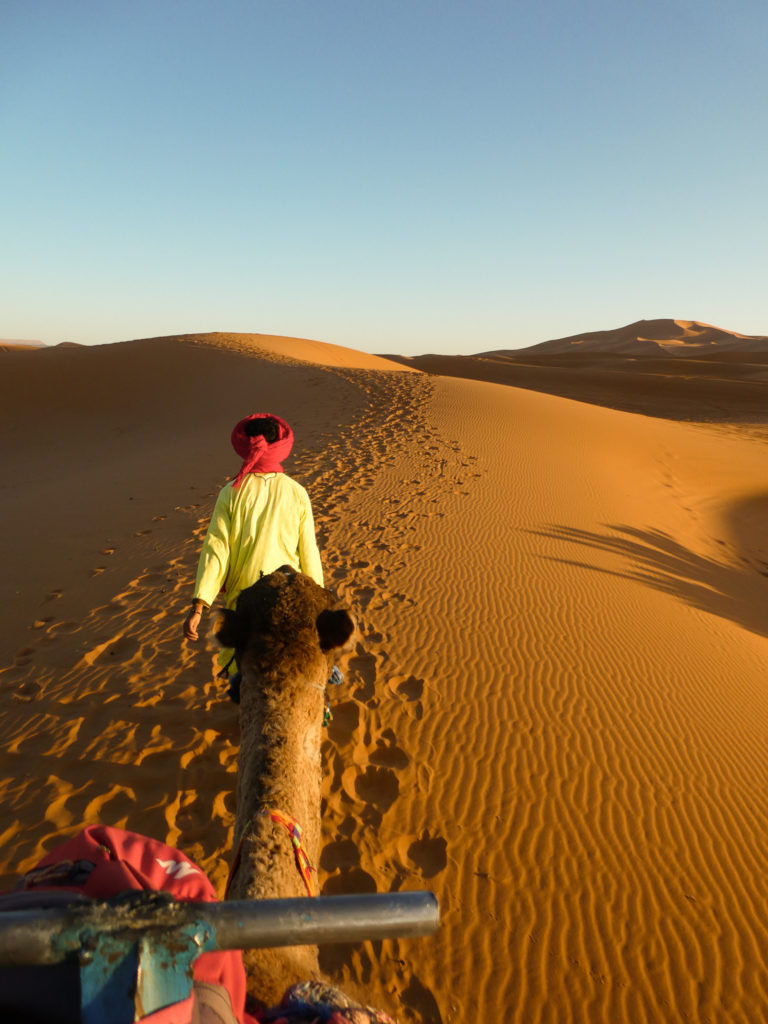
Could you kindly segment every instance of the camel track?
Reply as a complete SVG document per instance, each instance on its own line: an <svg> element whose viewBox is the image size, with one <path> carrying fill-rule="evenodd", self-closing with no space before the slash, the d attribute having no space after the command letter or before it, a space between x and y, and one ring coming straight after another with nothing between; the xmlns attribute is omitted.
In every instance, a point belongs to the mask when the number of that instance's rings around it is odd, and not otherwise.
<svg viewBox="0 0 768 1024"><path fill-rule="evenodd" d="M336 436L328 439L319 457L300 455L296 471L311 493L328 586L351 605L359 622L356 649L344 659L345 685L327 692L333 716L325 746L324 846L321 863L324 893L369 892L424 888L446 868L446 841L427 827L408 831L398 812L401 791L428 787L429 771L417 751L398 741L397 724L400 715L418 723L425 716L425 682L392 662L387 621L394 629L410 615L414 600L392 582L397 569L408 570L421 547L414 537L414 519L435 515L442 488L452 486L445 468L455 460L455 451L424 419L424 408L433 389L429 379L400 374L336 371L361 388L368 399L363 413ZM432 988L421 982L411 960L414 944L389 942L348 947L330 947L322 952L321 965L341 983L365 992L375 977L377 990L404 1019L429 1022L441 1019Z"/></svg>

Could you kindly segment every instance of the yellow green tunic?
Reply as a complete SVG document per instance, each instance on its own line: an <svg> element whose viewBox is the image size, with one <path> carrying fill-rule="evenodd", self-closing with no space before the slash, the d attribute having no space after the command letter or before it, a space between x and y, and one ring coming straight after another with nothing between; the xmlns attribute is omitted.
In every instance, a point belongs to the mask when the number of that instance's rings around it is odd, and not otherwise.
<svg viewBox="0 0 768 1024"><path fill-rule="evenodd" d="M283 473L249 473L235 490L230 481L219 493L200 555L194 597L210 606L223 587L226 593L226 606L232 609L240 592L257 581L262 573L267 574L288 563L323 586L323 575L309 496L301 485Z"/></svg>

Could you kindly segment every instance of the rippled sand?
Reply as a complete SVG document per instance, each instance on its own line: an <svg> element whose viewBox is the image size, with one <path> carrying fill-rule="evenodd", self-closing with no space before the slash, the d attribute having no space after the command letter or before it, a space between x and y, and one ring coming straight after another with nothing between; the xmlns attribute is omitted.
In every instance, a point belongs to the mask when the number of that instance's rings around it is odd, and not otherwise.
<svg viewBox="0 0 768 1024"><path fill-rule="evenodd" d="M346 682L330 694L333 714L324 748L326 774L321 882L326 892L434 888L444 910L435 938L327 948L320 959L332 976L407 1021L756 1022L768 1017L766 871L768 691L764 668L768 651L768 448L749 428L676 423L485 382L430 376L318 342L219 335L1 354L5 477L0 498L11 541L2 586L5 624L0 664L0 855L6 885L63 837L94 820L152 834L184 849L223 887L231 848L238 735L236 712L213 677L214 644L191 647L180 638L199 548L218 486L238 468L228 440L232 424L247 412L273 410L293 423L298 443L286 469L308 487L315 510L327 584L349 600L360 620L360 641L345 662Z"/></svg>

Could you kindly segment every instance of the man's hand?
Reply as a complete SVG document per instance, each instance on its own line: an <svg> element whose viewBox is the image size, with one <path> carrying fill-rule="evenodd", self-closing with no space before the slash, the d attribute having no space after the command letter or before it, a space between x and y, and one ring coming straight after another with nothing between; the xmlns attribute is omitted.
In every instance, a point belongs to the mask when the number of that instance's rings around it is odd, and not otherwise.
<svg viewBox="0 0 768 1024"><path fill-rule="evenodd" d="M185 620L183 627L184 637L188 640L196 642L199 638L198 628L201 620L202 610L204 606L201 602L195 601L191 610Z"/></svg>

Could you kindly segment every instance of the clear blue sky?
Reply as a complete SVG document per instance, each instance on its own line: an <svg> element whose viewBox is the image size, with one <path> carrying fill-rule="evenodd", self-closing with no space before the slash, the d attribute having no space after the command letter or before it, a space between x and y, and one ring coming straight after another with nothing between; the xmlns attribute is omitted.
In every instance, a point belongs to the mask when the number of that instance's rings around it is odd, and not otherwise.
<svg viewBox="0 0 768 1024"><path fill-rule="evenodd" d="M382 353L471 352L528 345L581 331L615 328L641 318L698 319L744 333L768 334L768 4L763 0L490 0L3 0L0 4L0 337L97 343L166 334L216 330L297 335Z"/></svg>

